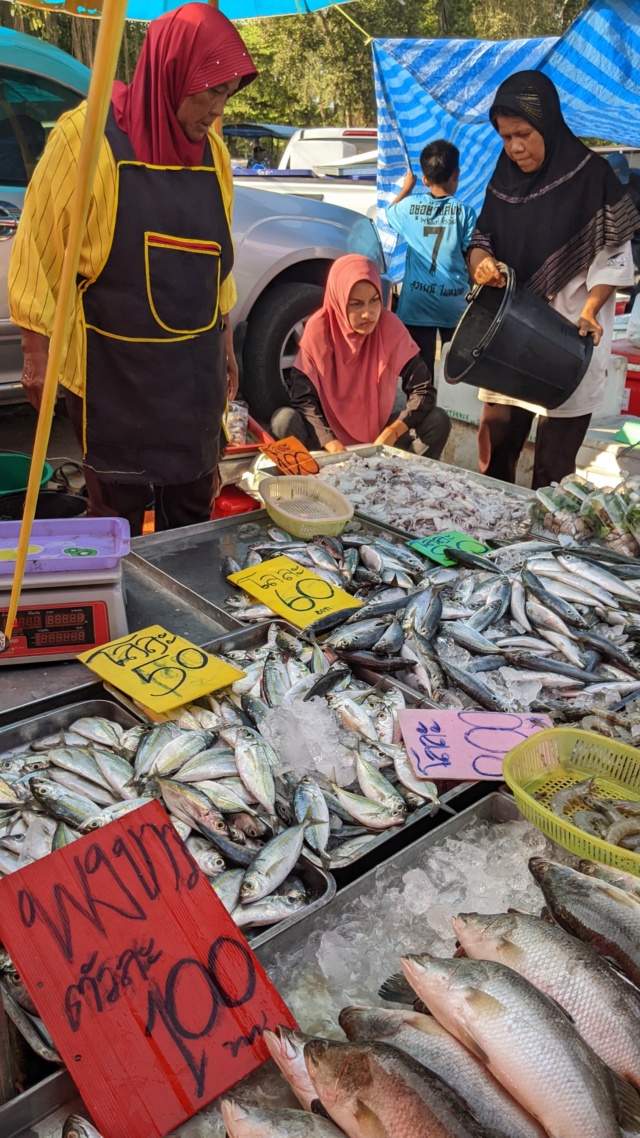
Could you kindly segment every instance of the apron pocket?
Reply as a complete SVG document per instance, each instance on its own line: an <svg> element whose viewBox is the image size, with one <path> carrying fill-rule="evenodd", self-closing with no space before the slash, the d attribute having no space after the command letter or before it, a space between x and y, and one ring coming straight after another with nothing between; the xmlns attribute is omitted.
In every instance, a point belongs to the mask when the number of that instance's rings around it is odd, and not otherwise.
<svg viewBox="0 0 640 1138"><path fill-rule="evenodd" d="M165 331L175 334L199 334L207 331L214 326L218 318L221 254L221 246L217 242L145 232L145 275L148 301L155 320Z"/></svg>

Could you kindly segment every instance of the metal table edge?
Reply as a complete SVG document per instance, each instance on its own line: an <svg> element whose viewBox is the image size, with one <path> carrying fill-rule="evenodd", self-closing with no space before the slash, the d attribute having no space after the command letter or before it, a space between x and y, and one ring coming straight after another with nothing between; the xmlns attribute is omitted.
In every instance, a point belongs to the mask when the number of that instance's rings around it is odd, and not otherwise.
<svg viewBox="0 0 640 1138"><path fill-rule="evenodd" d="M231 632L242 628L243 624L234 618L225 610L220 608L157 567L132 550L125 560L133 568L169 592L206 617L219 624L222 628Z"/></svg>

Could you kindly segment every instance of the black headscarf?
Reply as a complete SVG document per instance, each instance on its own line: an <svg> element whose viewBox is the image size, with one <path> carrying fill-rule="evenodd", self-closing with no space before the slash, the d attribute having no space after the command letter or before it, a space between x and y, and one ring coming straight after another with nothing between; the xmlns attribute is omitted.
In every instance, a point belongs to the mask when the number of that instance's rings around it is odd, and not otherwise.
<svg viewBox="0 0 640 1138"><path fill-rule="evenodd" d="M498 89L489 114L494 127L500 113L525 119L544 137L545 159L539 170L527 175L503 151L490 181L471 245L483 248L514 269L517 278L541 296L552 298L574 277L587 269L602 248L621 246L640 224L640 218L631 200L607 162L584 145L569 129L563 118L558 93L553 83L539 71L522 71L511 76Z"/></svg>

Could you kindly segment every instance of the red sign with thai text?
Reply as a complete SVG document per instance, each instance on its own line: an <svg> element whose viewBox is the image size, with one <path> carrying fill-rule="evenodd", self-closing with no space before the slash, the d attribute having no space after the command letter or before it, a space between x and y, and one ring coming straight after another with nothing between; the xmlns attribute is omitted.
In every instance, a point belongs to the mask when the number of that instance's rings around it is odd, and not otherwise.
<svg viewBox="0 0 640 1138"><path fill-rule="evenodd" d="M296 1022L157 801L153 802L8 876L0 882L0 934L84 1100L104 1138L161 1138L270 1057L262 1037L265 1029Z"/></svg>

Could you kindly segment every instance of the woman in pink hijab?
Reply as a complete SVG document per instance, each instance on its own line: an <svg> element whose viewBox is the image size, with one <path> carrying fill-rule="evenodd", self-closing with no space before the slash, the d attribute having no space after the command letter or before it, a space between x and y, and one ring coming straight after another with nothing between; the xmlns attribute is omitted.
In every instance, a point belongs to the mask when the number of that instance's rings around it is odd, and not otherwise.
<svg viewBox="0 0 640 1138"><path fill-rule="evenodd" d="M415 343L398 317L383 307L381 278L373 262L361 255L349 255L335 261L330 270L322 308L309 319L300 343L299 352L287 382L291 406L278 409L271 419L271 430L276 438L295 436L311 450L323 448L331 453L341 452L351 445L376 443L394 446L437 459L442 452L451 427L448 414L436 406L436 396L431 377ZM406 407L394 416L399 379L406 397Z"/></svg>

